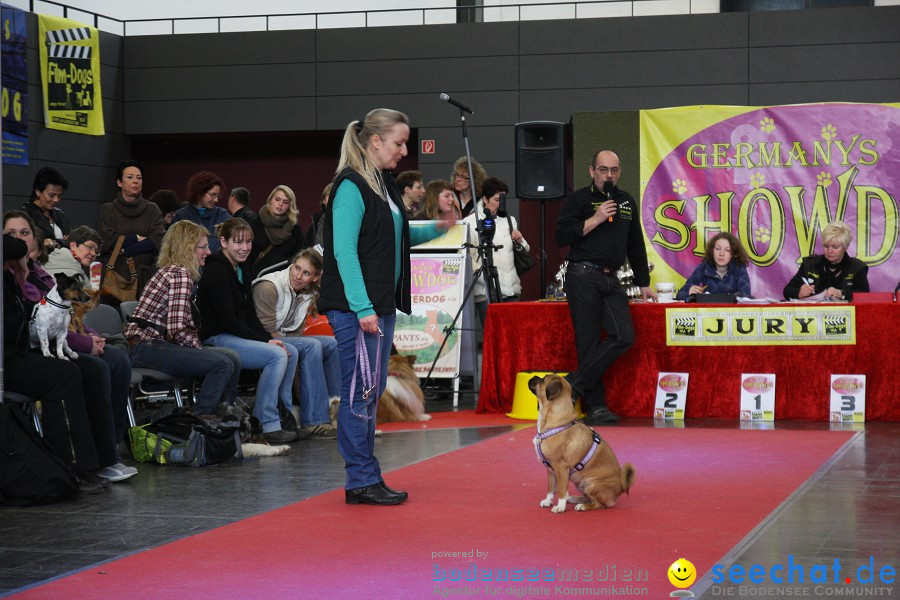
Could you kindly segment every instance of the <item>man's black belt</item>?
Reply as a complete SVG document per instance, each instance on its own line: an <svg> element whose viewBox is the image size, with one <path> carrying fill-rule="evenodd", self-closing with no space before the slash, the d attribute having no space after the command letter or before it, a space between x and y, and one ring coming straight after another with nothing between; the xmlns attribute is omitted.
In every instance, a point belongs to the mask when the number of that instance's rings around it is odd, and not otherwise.
<svg viewBox="0 0 900 600"><path fill-rule="evenodd" d="M615 276L616 270L612 268L596 264L590 261L574 261L574 265L575 264L598 271L608 276Z"/></svg>

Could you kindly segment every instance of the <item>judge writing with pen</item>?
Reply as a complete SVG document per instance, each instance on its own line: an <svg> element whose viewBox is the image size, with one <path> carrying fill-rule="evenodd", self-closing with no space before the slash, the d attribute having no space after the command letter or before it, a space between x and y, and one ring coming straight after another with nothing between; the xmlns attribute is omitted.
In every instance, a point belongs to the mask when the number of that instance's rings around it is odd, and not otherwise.
<svg viewBox="0 0 900 600"><path fill-rule="evenodd" d="M822 240L823 254L810 256L803 259L797 273L785 287L783 293L785 299L804 299L817 294L822 294L825 301L851 300L853 291L868 292L869 286L867 278L868 266L859 259L848 255L847 251L852 237L850 228L844 222L836 221L828 225L822 232Z"/></svg>

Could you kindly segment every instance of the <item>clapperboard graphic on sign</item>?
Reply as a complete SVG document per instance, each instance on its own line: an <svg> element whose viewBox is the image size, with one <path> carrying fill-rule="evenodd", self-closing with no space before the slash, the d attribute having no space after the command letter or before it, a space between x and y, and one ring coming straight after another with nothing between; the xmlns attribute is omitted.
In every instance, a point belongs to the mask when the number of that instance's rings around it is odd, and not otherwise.
<svg viewBox="0 0 900 600"><path fill-rule="evenodd" d="M67 19L42 17L41 22L42 28L41 37L43 44L41 49L45 97L46 123L48 127L98 135L103 135L103 124L100 83L98 30Z"/></svg>

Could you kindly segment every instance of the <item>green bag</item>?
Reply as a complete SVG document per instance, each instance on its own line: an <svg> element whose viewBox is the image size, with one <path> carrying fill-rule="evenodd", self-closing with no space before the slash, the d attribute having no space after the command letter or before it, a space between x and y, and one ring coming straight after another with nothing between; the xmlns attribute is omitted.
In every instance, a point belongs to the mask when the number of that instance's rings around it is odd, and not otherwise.
<svg viewBox="0 0 900 600"><path fill-rule="evenodd" d="M166 457L167 453L176 442L161 435L159 435L149 430L153 423L130 428L128 432L133 459L139 462L157 462L161 464L167 464Z"/></svg>
<svg viewBox="0 0 900 600"><path fill-rule="evenodd" d="M162 464L176 464L192 466L201 466L217 464L236 456L242 457L238 420L221 421L217 420L211 422L186 412L179 412L160 418L147 425L136 426L129 429L129 437L133 458L140 462L156 462Z"/></svg>

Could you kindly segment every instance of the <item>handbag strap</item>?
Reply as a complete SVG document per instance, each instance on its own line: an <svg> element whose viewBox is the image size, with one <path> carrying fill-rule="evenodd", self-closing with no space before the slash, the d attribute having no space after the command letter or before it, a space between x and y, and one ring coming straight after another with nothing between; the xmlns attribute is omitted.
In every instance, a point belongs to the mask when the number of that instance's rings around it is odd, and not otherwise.
<svg viewBox="0 0 900 600"><path fill-rule="evenodd" d="M507 214L506 218L508 222L510 234L510 238L512 232L514 228L509 214ZM511 238L511 240L515 249L524 249L524 246L517 242Z"/></svg>
<svg viewBox="0 0 900 600"><path fill-rule="evenodd" d="M114 266L118 261L125 237L124 235L120 235L117 240L116 244L113 249L112 253L106 266L107 270L114 270ZM126 257L126 264L128 268L131 279L135 279L137 275L134 261L132 257Z"/></svg>
<svg viewBox="0 0 900 600"><path fill-rule="evenodd" d="M274 244L269 244L269 246L262 251L257 256L254 261L254 265L258 263L261 260L274 248Z"/></svg>

